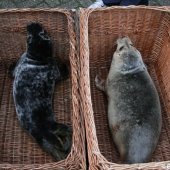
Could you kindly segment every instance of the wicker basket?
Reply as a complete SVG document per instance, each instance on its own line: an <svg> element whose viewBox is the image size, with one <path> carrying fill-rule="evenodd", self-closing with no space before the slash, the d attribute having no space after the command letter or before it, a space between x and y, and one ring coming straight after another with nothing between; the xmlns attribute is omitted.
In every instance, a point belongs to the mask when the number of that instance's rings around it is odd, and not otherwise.
<svg viewBox="0 0 170 170"><path fill-rule="evenodd" d="M162 8L150 7L136 7L132 6L127 8L116 7L97 9L80 9L80 55L81 67L80 80L82 107L85 119L86 134L88 150L88 154L90 169L117 169L121 170L134 169L143 169L147 170L152 169L170 169L170 12L168 7ZM105 95L95 87L94 81L96 74L100 74L103 78L107 76L111 62L113 51L114 51L113 44L119 36L129 36L137 47L141 52L144 60L148 67L151 76L155 82L157 88L161 99L163 122L162 133L158 145L150 163L142 164L134 164L132 165L120 164L119 155L111 139L108 126L107 117L107 100Z"/></svg>
<svg viewBox="0 0 170 170"><path fill-rule="evenodd" d="M86 169L84 128L83 119L82 115L80 115L78 84L77 76L79 67L78 62L78 56L76 50L76 39L74 21L75 12L59 9L25 9L19 10L15 10L0 10L0 169L25 170L35 169L60 170L75 170ZM18 59L21 54L26 50L26 27L27 23L32 21L37 21L41 23L50 34L54 44L54 53L62 59L70 61L71 69L71 74L70 79L64 81L58 84L54 97L54 109L57 121L68 124L71 124L73 128L73 142L71 151L67 158L59 162L55 162L50 155L46 154L26 132L21 128L17 119L12 95L12 81L8 76L7 71L10 64Z"/></svg>

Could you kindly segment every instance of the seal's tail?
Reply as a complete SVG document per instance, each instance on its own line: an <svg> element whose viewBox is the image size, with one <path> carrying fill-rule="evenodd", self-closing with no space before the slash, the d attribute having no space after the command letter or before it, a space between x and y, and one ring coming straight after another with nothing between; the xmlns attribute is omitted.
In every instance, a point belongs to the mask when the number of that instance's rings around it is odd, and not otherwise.
<svg viewBox="0 0 170 170"><path fill-rule="evenodd" d="M71 149L72 141L72 132L71 128L66 125L62 124L60 124L56 123L55 128L51 129L42 130L41 135L41 137L33 135L36 139L37 141L43 149L49 153L58 161L66 158L69 153Z"/></svg>

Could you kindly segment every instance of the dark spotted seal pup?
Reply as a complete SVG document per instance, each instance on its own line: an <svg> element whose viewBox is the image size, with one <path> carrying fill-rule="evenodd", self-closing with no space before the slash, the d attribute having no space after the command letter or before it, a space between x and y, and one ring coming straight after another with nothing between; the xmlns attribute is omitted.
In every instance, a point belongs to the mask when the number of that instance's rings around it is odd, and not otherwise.
<svg viewBox="0 0 170 170"><path fill-rule="evenodd" d="M121 157L124 163L141 163L149 161L158 141L161 129L162 120L161 117L161 110L160 103L157 91L151 78L144 64L140 53L133 45L129 38L125 37L117 40L117 48L113 56L113 57L109 73L106 82L102 81L97 75L95 81L98 88L105 91L107 95L108 99L108 120L111 133L114 141L117 147Z"/></svg>
<svg viewBox="0 0 170 170"><path fill-rule="evenodd" d="M16 111L19 120L22 127L28 131L35 139L41 147L52 155L56 160L60 160L66 158L66 157L70 151L72 142L72 132L70 128L66 125L57 123L54 118L53 105L52 103L55 84L57 82L68 77L68 70L67 65L63 63L58 64L54 59L52 53L52 43L46 31L42 27L39 23L32 23L27 26L27 50L21 57L13 71L14 80L13 87L13 94Z"/></svg>

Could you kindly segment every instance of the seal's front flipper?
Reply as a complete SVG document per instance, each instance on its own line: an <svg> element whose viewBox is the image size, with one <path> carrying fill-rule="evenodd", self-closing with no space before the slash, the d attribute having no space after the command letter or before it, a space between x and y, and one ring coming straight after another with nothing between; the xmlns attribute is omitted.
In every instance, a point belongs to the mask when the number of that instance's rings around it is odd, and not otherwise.
<svg viewBox="0 0 170 170"><path fill-rule="evenodd" d="M18 60L11 63L8 69L8 74L10 78L14 78L15 77L15 73L17 69L17 68L22 62L25 58L26 56L25 52Z"/></svg>
<svg viewBox="0 0 170 170"><path fill-rule="evenodd" d="M66 80L69 76L69 62L68 64L65 60L65 62L60 62L58 65L61 77L61 80Z"/></svg>
<svg viewBox="0 0 170 170"><path fill-rule="evenodd" d="M100 78L98 75L96 75L95 80L95 84L98 89L105 92L105 80Z"/></svg>
<svg viewBox="0 0 170 170"><path fill-rule="evenodd" d="M11 64L8 69L8 75L10 78L14 78L15 74L15 70L17 63L18 62L15 62L11 63Z"/></svg>

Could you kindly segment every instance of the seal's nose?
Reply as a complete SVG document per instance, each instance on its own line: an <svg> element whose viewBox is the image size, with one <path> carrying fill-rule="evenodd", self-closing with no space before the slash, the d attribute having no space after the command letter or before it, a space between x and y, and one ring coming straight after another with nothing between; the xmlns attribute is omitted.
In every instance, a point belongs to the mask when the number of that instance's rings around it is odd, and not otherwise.
<svg viewBox="0 0 170 170"><path fill-rule="evenodd" d="M130 40L128 40L130 39L126 37L124 40L124 43L127 48L128 49L132 49L132 44Z"/></svg>

